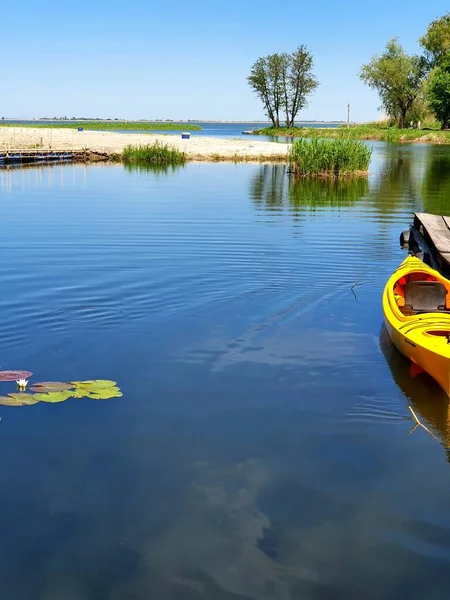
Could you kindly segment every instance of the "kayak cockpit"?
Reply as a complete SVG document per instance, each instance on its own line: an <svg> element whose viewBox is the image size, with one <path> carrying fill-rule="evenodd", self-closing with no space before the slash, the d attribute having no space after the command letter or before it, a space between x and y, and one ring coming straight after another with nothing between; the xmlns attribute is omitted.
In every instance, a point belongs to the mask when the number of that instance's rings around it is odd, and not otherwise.
<svg viewBox="0 0 450 600"><path fill-rule="evenodd" d="M398 308L402 314L406 316L424 313L450 313L450 287L433 275L417 272L413 272L402 276L394 283L393 290L394 298Z"/></svg>

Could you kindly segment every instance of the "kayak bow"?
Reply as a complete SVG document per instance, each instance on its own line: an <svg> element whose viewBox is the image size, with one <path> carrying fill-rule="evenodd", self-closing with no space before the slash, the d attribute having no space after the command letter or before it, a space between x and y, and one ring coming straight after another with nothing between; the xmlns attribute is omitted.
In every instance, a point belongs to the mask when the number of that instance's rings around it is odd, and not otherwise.
<svg viewBox="0 0 450 600"><path fill-rule="evenodd" d="M394 344L401 353L433 377L450 397L450 282L437 271L429 267L417 258L408 256L389 279L383 293L383 309L386 328Z"/></svg>

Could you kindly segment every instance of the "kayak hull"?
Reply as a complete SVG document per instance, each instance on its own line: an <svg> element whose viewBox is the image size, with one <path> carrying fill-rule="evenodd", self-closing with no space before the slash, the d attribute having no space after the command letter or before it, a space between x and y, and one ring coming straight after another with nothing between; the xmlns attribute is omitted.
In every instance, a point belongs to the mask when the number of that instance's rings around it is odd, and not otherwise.
<svg viewBox="0 0 450 600"><path fill-rule="evenodd" d="M444 285L446 289L448 300L450 304L450 281L415 257L408 257L399 267L389 279L383 293L383 311L386 328L393 343L402 354L434 378L450 397L450 311L437 311L415 314L406 314L399 304L398 286L399 282L412 277L418 279L427 277Z"/></svg>

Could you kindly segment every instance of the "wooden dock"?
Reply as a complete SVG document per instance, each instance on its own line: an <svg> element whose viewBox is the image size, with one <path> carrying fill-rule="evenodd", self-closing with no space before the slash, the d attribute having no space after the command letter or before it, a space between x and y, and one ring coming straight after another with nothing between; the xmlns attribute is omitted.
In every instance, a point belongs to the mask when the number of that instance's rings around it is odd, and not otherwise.
<svg viewBox="0 0 450 600"><path fill-rule="evenodd" d="M29 149L10 149L4 150L0 149L0 166L21 163L34 163L60 161L71 160L79 160L83 158L85 154L85 150L60 150L36 148L31 148Z"/></svg>
<svg viewBox="0 0 450 600"><path fill-rule="evenodd" d="M423 253L423 261L442 272L445 276L450 277L450 216L437 215L426 213L415 213L413 224L410 231L409 247L415 254L414 250L418 250Z"/></svg>

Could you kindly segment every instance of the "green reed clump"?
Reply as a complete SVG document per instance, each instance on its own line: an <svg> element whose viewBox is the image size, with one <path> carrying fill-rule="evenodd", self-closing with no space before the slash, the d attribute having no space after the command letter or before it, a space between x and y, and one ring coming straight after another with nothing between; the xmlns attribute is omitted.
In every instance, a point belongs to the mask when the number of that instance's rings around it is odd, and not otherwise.
<svg viewBox="0 0 450 600"><path fill-rule="evenodd" d="M154 165L162 166L165 165L183 165L186 161L186 154L179 150L156 140L153 144L141 145L129 145L125 147L122 153L122 161L129 164Z"/></svg>
<svg viewBox="0 0 450 600"><path fill-rule="evenodd" d="M414 128L400 129L385 122L381 123L376 122L372 123L353 125L348 128L345 125L337 127L300 127L284 128L286 127L274 128L271 127L254 131L255 135L281 136L297 138L320 138L374 140L393 143L414 142L418 142L446 144L450 144L450 131L441 131L439 125L435 122L423 122L421 130Z"/></svg>
<svg viewBox="0 0 450 600"><path fill-rule="evenodd" d="M310 139L301 138L295 140L292 145L288 156L291 170L294 174L305 177L316 176L338 177L342 176L363 174L367 173L373 151L363 141L352 139L320 139L316 138Z"/></svg>

